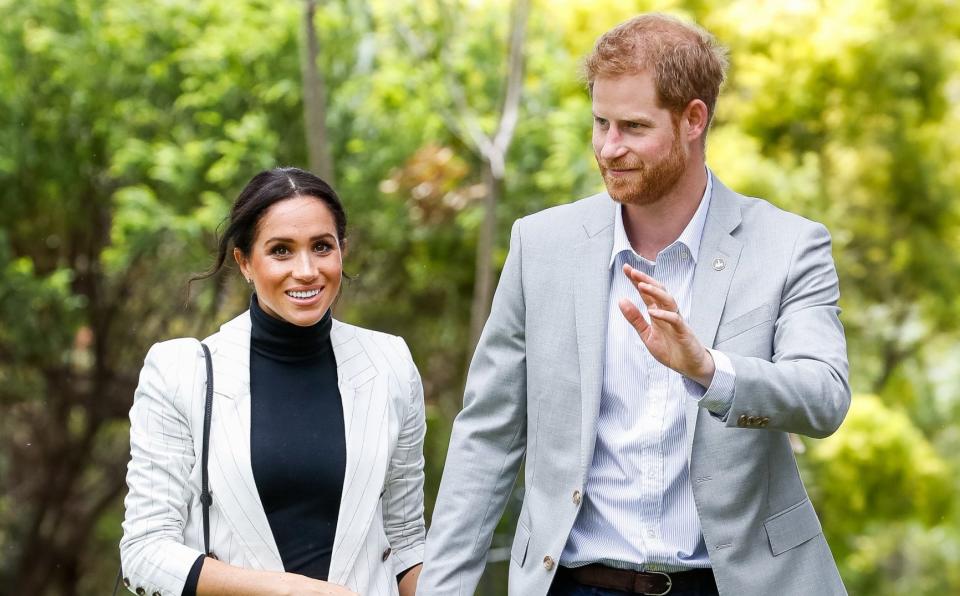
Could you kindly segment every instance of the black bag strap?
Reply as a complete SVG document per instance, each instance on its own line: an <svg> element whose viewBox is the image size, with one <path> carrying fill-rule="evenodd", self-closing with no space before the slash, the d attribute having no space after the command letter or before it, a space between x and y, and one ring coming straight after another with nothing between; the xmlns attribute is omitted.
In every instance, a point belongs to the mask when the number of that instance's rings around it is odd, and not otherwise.
<svg viewBox="0 0 960 596"><path fill-rule="evenodd" d="M201 491L200 500L202 505L204 544L204 555L217 559L215 555L209 549L209 508L212 504L212 496L208 486L208 459L210 427L212 414L213 390L213 374L211 353L207 345L201 342L201 346L204 354L206 369L206 389L201 458ZM122 580L122 567L118 571L113 590L113 596L116 595Z"/></svg>
<svg viewBox="0 0 960 596"><path fill-rule="evenodd" d="M208 486L208 462L209 440L213 401L213 372L211 352L206 344L200 343L204 353L206 368L206 393L204 415L201 460L201 488L200 501L202 505L203 523L204 553L208 556L215 558L210 549L209 542L209 509L212 504L212 495Z"/></svg>

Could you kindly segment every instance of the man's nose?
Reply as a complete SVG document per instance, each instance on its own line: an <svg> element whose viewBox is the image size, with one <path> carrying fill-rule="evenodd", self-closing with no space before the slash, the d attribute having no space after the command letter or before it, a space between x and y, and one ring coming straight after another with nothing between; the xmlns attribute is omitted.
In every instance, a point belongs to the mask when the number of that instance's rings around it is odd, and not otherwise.
<svg viewBox="0 0 960 596"><path fill-rule="evenodd" d="M599 153L601 158L606 161L613 160L618 158L625 154L626 148L623 143L623 137L615 127L611 126L606 132L602 140L602 145Z"/></svg>

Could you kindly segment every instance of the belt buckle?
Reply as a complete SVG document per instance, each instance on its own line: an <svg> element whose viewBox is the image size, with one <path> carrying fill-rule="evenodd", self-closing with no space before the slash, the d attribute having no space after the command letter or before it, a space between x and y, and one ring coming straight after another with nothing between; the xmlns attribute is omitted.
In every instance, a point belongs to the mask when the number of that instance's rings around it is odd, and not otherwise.
<svg viewBox="0 0 960 596"><path fill-rule="evenodd" d="M646 592L642 593L646 596L665 596L672 591L672 580L671 576L667 573L659 571L648 570L644 573L651 574L661 575L665 577L667 582L666 589L662 592L656 593Z"/></svg>

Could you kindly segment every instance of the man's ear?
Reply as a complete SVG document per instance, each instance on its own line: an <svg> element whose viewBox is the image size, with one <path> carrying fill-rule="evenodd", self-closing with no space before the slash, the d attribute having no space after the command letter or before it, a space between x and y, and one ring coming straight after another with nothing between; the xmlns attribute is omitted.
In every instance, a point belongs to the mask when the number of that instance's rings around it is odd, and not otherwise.
<svg viewBox="0 0 960 596"><path fill-rule="evenodd" d="M685 141L690 142L703 138L706 134L709 121L709 113L706 105L701 99L693 99L688 103L681 116L681 120L684 129Z"/></svg>

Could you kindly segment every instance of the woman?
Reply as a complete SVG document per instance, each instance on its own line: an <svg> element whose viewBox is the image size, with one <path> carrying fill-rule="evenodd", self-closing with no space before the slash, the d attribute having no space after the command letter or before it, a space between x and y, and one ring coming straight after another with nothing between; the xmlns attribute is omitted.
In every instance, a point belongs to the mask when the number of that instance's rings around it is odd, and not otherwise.
<svg viewBox="0 0 960 596"><path fill-rule="evenodd" d="M138 594L169 595L319 594L414 595L423 549L423 444L425 421L421 380L403 339L333 321L330 309L340 289L347 217L335 192L318 177L296 168L278 168L255 175L236 200L211 275L221 269L230 250L253 291L249 309L203 341L212 352L214 397L209 438L210 548L216 558L204 556L200 468L207 368L199 341L181 338L154 345L147 355L131 411L131 455L121 556L125 586Z"/></svg>

